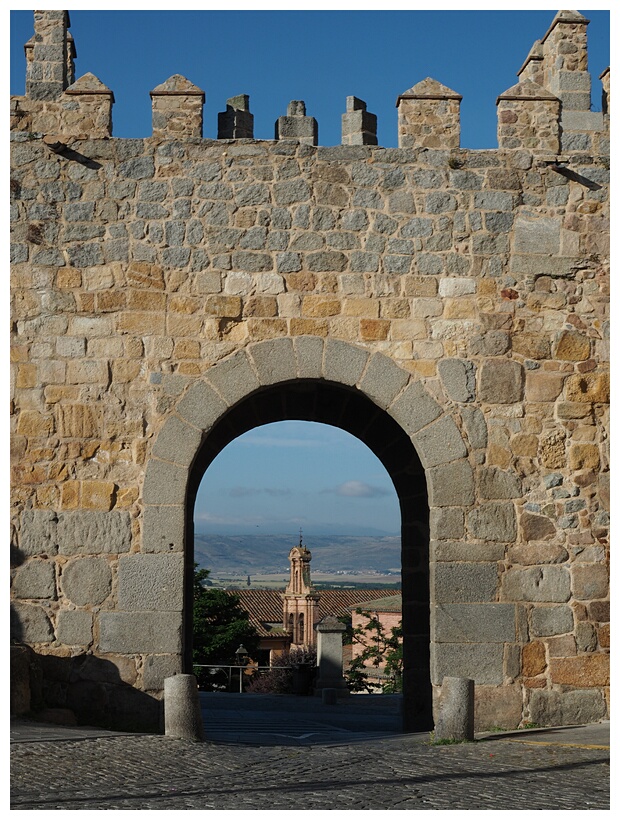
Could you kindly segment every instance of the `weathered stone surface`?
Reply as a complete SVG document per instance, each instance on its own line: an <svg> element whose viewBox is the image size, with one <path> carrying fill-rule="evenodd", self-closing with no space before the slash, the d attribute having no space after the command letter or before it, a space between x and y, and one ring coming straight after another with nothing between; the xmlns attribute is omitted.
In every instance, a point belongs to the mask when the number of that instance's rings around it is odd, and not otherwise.
<svg viewBox="0 0 620 820"><path fill-rule="evenodd" d="M467 402L472 401L475 397L475 367L472 361L457 359L442 359L438 364L438 370L445 390L449 398L458 402Z"/></svg>
<svg viewBox="0 0 620 820"><path fill-rule="evenodd" d="M488 439L487 425L483 413L479 408L468 407L461 409L461 413L469 441L473 448L482 448L486 447Z"/></svg>
<svg viewBox="0 0 620 820"><path fill-rule="evenodd" d="M581 333L573 331L563 331L560 335L555 346L555 358L568 361L583 361L589 358L590 352L590 340Z"/></svg>
<svg viewBox="0 0 620 820"><path fill-rule="evenodd" d="M99 647L102 652L129 654L177 654L181 652L182 613L162 612L132 612L103 612L99 614L100 634Z"/></svg>
<svg viewBox="0 0 620 820"><path fill-rule="evenodd" d="M589 654L570 658L551 658L550 663L550 669L551 679L554 684L561 684L583 688L587 687L608 686L610 681L610 656L603 654Z"/></svg>
<svg viewBox="0 0 620 820"><path fill-rule="evenodd" d="M143 671L143 680L145 690L159 690L163 689L163 682L165 678L181 673L182 667L180 656L174 655L149 655L145 661Z"/></svg>
<svg viewBox="0 0 620 820"><path fill-rule="evenodd" d="M198 381L190 387L178 405L177 410L180 416L199 429L208 430L227 409L227 405L211 386L202 381Z"/></svg>
<svg viewBox="0 0 620 820"><path fill-rule="evenodd" d="M523 394L523 368L519 363L509 360L501 360L486 360L480 369L479 388L479 399L484 402L505 404L521 401Z"/></svg>
<svg viewBox="0 0 620 820"><path fill-rule="evenodd" d="M468 506L474 503L474 488L473 473L469 462L465 460L460 460L432 468L428 472L429 502L432 507L441 507Z"/></svg>
<svg viewBox="0 0 620 820"><path fill-rule="evenodd" d="M431 509L430 518L430 524L431 538L435 540L450 539L458 539L463 537L465 532L464 523L464 514L462 509L449 507L441 508L435 507Z"/></svg>
<svg viewBox="0 0 620 820"><path fill-rule="evenodd" d="M297 360L298 374L299 378L320 378L322 374L323 362L323 340L319 338L301 336L295 339L294 344Z"/></svg>
<svg viewBox="0 0 620 820"><path fill-rule="evenodd" d="M415 433L423 427L438 418L441 414L441 408L437 403L425 390L422 384L418 382L410 384L390 406L388 412L410 436Z"/></svg>
<svg viewBox="0 0 620 820"><path fill-rule="evenodd" d="M151 610L164 611L180 611L183 607L183 585L184 573L183 556L177 553L171 554L136 555L122 556L119 562L118 577L118 598L119 606L122 610L143 611Z"/></svg>
<svg viewBox="0 0 620 820"><path fill-rule="evenodd" d="M494 687L481 685L475 689L475 731L479 732L491 730L497 727L507 730L517 729L522 719L522 694L519 686L502 686Z"/></svg>
<svg viewBox="0 0 620 820"><path fill-rule="evenodd" d="M294 353L292 339L278 339L265 341L253 346L249 349L250 355L255 366L261 383L265 385L295 379L297 372L297 366Z"/></svg>
<svg viewBox="0 0 620 820"><path fill-rule="evenodd" d="M498 572L496 564L438 563L431 567L432 578L434 586L434 600L435 604L452 603L467 603L488 602L496 600L498 585Z"/></svg>
<svg viewBox="0 0 620 820"><path fill-rule="evenodd" d="M47 613L42 607L15 602L11 606L11 638L16 641L34 644L51 642L54 638L53 628Z"/></svg>
<svg viewBox="0 0 620 820"><path fill-rule="evenodd" d="M220 362L208 371L208 379L227 403L232 405L244 396L249 390L258 388L259 384L256 376L244 352L240 352Z"/></svg>
<svg viewBox="0 0 620 820"><path fill-rule="evenodd" d="M382 354L375 354L369 361L359 386L360 389L382 408L387 408L409 380L408 372L397 366L387 357Z"/></svg>
<svg viewBox="0 0 620 820"><path fill-rule="evenodd" d="M505 555L505 546L501 544L484 543L478 544L466 542L461 539L457 541L452 540L432 541L430 547L431 559L440 562L455 562L459 561L484 563L502 560Z"/></svg>
<svg viewBox="0 0 620 820"><path fill-rule="evenodd" d="M566 603L570 597L570 572L566 567L549 565L523 569L510 569L503 575L502 582L501 599L505 601L523 601L557 603Z"/></svg>
<svg viewBox="0 0 620 820"><path fill-rule="evenodd" d="M360 348L335 340L328 339L325 343L323 365L323 375L327 380L350 385L354 385L359 381L368 360L368 353Z"/></svg>
<svg viewBox="0 0 620 820"><path fill-rule="evenodd" d="M112 554L128 552L131 546L131 521L128 513L120 511L102 512L78 511L59 513L57 531L59 553L64 555L91 554Z"/></svg>
<svg viewBox="0 0 620 820"><path fill-rule="evenodd" d="M547 540L553 538L556 533L556 527L552 520L544 516L534 514L527 512L522 512L520 519L523 540L527 542Z"/></svg>
<svg viewBox="0 0 620 820"><path fill-rule="evenodd" d="M467 526L471 537L479 540L499 542L510 542L516 539L516 521L513 503L487 503L467 514Z"/></svg>
<svg viewBox="0 0 620 820"><path fill-rule="evenodd" d="M569 376L566 381L565 388L565 397L568 402L582 402L609 403L609 374L605 373L599 374L586 373L579 375Z"/></svg>
<svg viewBox="0 0 620 820"><path fill-rule="evenodd" d="M545 647L543 643L538 641L534 641L525 645L522 649L522 673L524 677L535 677L541 674L545 671L547 664Z"/></svg>
<svg viewBox="0 0 620 820"><path fill-rule="evenodd" d="M568 606L535 606L532 610L530 616L531 634L536 637L540 637L563 634L571 632L574 626L573 615L572 609Z"/></svg>
<svg viewBox="0 0 620 820"><path fill-rule="evenodd" d="M451 417L444 416L418 432L411 438L423 464L427 468L454 461L465 456L467 451L459 430Z"/></svg>
<svg viewBox="0 0 620 820"><path fill-rule="evenodd" d="M438 604L433 607L433 628L430 640L451 643L479 643L510 642L515 640L515 606L508 604Z"/></svg>
<svg viewBox="0 0 620 820"><path fill-rule="evenodd" d="M179 505L185 502L187 471L181 467L167 462L151 459L149 462L143 489L143 500L146 505Z"/></svg>
<svg viewBox="0 0 620 820"><path fill-rule="evenodd" d="M143 552L180 552L183 548L185 533L185 514L183 505L176 506L145 506L143 516L143 531L142 548Z"/></svg>
<svg viewBox="0 0 620 820"><path fill-rule="evenodd" d="M35 558L27 562L16 570L11 589L14 596L18 598L47 599L56 599L56 593L55 569L52 562Z"/></svg>
<svg viewBox="0 0 620 820"><path fill-rule="evenodd" d="M27 510L22 513L19 546L20 552L26 556L46 554L51 555L56 554L58 549L57 530L57 513L47 510Z"/></svg>
<svg viewBox="0 0 620 820"><path fill-rule="evenodd" d="M512 564L529 565L533 565L563 563L568 560L568 552L562 546L547 542L540 543L530 542L513 545L507 550L507 558Z"/></svg>
<svg viewBox="0 0 620 820"><path fill-rule="evenodd" d="M103 558L78 558L69 562L64 566L61 578L61 586L63 593L73 604L80 606L101 604L110 594L112 586L112 574L108 561Z"/></svg>
<svg viewBox="0 0 620 820"><path fill-rule="evenodd" d="M607 568L604 564L575 564L572 568L572 575L573 595L578 600L603 599L607 597L609 590L609 576Z"/></svg>
<svg viewBox="0 0 620 820"><path fill-rule="evenodd" d="M431 675L433 684L440 685L445 676L467 677L474 680L476 685L483 684L500 685L503 681L503 648L502 644L469 643L465 644L457 643L432 644L431 655Z"/></svg>
<svg viewBox="0 0 620 820"><path fill-rule="evenodd" d="M530 720L542 726L558 726L575 724L580 725L597 722L607 716L607 710L604 696L600 691L584 689L563 692L538 690L534 689L530 694Z"/></svg>
<svg viewBox="0 0 620 820"><path fill-rule="evenodd" d="M201 431L186 423L178 417L170 416L167 420L158 437L153 449L153 454L160 459L173 462L179 465L190 466L199 448L202 436Z"/></svg>
<svg viewBox="0 0 620 820"><path fill-rule="evenodd" d="M63 610L59 612L57 620L57 637L60 642L68 646L87 646L91 643L92 639L93 617L91 613L83 610Z"/></svg>
<svg viewBox="0 0 620 820"><path fill-rule="evenodd" d="M517 476L511 473L493 467L482 469L479 473L478 479L480 496L485 499L509 499L521 497L521 482Z"/></svg>

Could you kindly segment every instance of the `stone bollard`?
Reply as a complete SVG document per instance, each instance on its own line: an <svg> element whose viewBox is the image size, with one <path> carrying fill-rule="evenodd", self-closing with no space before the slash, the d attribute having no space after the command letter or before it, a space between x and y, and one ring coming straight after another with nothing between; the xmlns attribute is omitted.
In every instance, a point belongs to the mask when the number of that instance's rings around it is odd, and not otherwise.
<svg viewBox="0 0 620 820"><path fill-rule="evenodd" d="M439 715L435 728L434 736L435 740L474 740L474 683L472 679L456 677L444 677L442 687Z"/></svg>
<svg viewBox="0 0 620 820"><path fill-rule="evenodd" d="M189 674L178 674L164 679L164 699L165 735L172 737L199 742L204 741L204 730L200 708L196 676Z"/></svg>
<svg viewBox="0 0 620 820"><path fill-rule="evenodd" d="M317 625L317 655L318 677L315 683L315 693L317 697L324 689L331 689L335 691L337 697L345 697L350 694L343 676L343 658L342 641L345 627L334 615L327 615Z"/></svg>
<svg viewBox="0 0 620 820"><path fill-rule="evenodd" d="M334 688L323 688L322 691L322 705L333 705L337 704L337 690Z"/></svg>

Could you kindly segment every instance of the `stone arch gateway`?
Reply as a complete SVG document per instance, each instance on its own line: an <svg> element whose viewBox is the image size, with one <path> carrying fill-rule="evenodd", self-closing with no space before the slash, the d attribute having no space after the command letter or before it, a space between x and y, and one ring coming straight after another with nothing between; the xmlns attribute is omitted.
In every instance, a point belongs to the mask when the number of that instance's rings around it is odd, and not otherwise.
<svg viewBox="0 0 620 820"><path fill-rule="evenodd" d="M429 77L408 88L397 100L399 148L375 146L374 119L360 99L348 97L341 146L317 146L316 123L298 100L279 121L276 140L254 139L247 95L230 98L216 137L203 137L203 91L177 74L152 89L153 134L143 139L114 138L111 129L112 91L88 71L76 80L68 11L34 11L35 36L26 44L26 95L11 98L11 606L16 711L70 708L82 722L142 727L158 725L164 677L183 669L187 520L199 474L230 437L262 420L310 417L340 425L367 442L388 467L401 501L410 669L409 727L427 718L445 675L474 677L478 727L582 723L609 715L609 287L609 70L602 72L602 111L592 111L586 37L588 20L577 11L559 11L518 72L519 82L497 97L498 149L460 148L460 94Z"/></svg>
<svg viewBox="0 0 620 820"><path fill-rule="evenodd" d="M288 419L318 421L341 427L361 439L381 460L393 481L401 509L402 556L405 644L405 725L413 731L432 728L432 713L429 656L430 633L429 586L429 535L427 479L432 497L441 503L449 469L461 473L467 448L455 423L412 376L380 353L372 355L355 345L313 337L258 342L212 368L207 377L191 386L161 430L147 466L144 488L144 512L143 551L171 555L183 544L186 577L192 565L192 530L193 504L202 475L216 455L237 436L257 425ZM184 623L185 647L190 647L189 624ZM157 556L153 562L153 578L157 573L162 559ZM459 501L459 489L450 491L452 504ZM418 446L427 471L416 452ZM460 501L468 501L466 489ZM181 563L173 557L179 573ZM143 569L149 560L141 557Z"/></svg>

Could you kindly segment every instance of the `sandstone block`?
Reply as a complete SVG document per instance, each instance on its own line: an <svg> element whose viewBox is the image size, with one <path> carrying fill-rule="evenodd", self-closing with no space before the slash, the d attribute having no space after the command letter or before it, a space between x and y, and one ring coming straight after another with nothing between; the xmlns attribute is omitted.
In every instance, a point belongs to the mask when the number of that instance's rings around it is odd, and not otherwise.
<svg viewBox="0 0 620 820"><path fill-rule="evenodd" d="M181 612L175 613L169 611L161 612L133 612L101 612L99 616L100 632L99 649L103 652L127 654L179 654L181 650L182 618Z"/></svg>
<svg viewBox="0 0 620 820"><path fill-rule="evenodd" d="M58 615L57 624L57 639L63 644L70 646L88 646L92 641L92 637L93 617L90 612L78 610L61 610Z"/></svg>
<svg viewBox="0 0 620 820"><path fill-rule="evenodd" d="M547 402L554 401L561 394L564 383L565 375L558 373L536 372L528 372L526 376L526 384L525 391L526 399L532 402Z"/></svg>
<svg viewBox="0 0 620 820"><path fill-rule="evenodd" d="M108 561L103 558L80 558L69 562L65 565L61 578L61 585L63 593L70 601L78 606L99 605L109 596L112 586L112 574Z"/></svg>
<svg viewBox="0 0 620 820"><path fill-rule="evenodd" d="M17 569L11 588L13 596L17 598L46 599L56 599L55 567L51 561L34 558L25 563Z"/></svg>
<svg viewBox="0 0 620 820"><path fill-rule="evenodd" d="M513 352L528 358L536 360L549 359L551 354L551 344L549 339L542 335L530 333L514 334L511 340L511 344Z"/></svg>
<svg viewBox="0 0 620 820"><path fill-rule="evenodd" d="M538 641L534 641L524 646L522 650L522 673L524 677L535 677L545 671L547 665L546 660L546 653L544 644Z"/></svg>
<svg viewBox="0 0 620 820"><path fill-rule="evenodd" d="M20 413L17 428L17 434L29 437L48 437L54 431L54 418L50 415L44 415L34 410L24 410Z"/></svg>
<svg viewBox="0 0 620 820"><path fill-rule="evenodd" d="M569 451L569 466L574 470L586 470L584 469L598 470L600 466L600 455L598 446L594 444L583 443L577 443L572 445Z"/></svg>
<svg viewBox="0 0 620 820"><path fill-rule="evenodd" d="M575 331L563 331L560 335L555 346L555 358L560 360L571 361L584 361L588 359L590 355L590 341L587 337L580 333Z"/></svg>
<svg viewBox="0 0 620 820"><path fill-rule="evenodd" d="M590 373L570 376L566 379L565 391L565 397L568 402L582 402L609 403L609 374L605 373L598 374Z"/></svg>
<svg viewBox="0 0 620 820"><path fill-rule="evenodd" d="M120 559L118 573L118 600L120 609L133 611L162 610L175 611L182 610L184 578L183 557L180 553L166 554L159 553L150 555L132 555L124 556Z"/></svg>
<svg viewBox="0 0 620 820"><path fill-rule="evenodd" d="M505 404L521 401L523 394L523 368L519 363L509 360L486 360L480 369L479 392L479 399L484 402Z"/></svg>
<svg viewBox="0 0 620 820"><path fill-rule="evenodd" d="M570 574L568 568L561 566L546 565L524 569L509 569L504 575L502 581L502 601L519 601L557 603L566 603L570 597Z"/></svg>
<svg viewBox="0 0 620 820"><path fill-rule="evenodd" d="M603 654L588 654L565 658L551 658L549 664L552 683L573 686L583 688L608 686L610 681L609 667L610 663L610 656Z"/></svg>
<svg viewBox="0 0 620 820"><path fill-rule="evenodd" d="M431 618L432 628L431 640L443 643L500 643L515 641L515 607L511 604L477 603L475 604L435 604L432 609L433 617Z"/></svg>
<svg viewBox="0 0 620 820"><path fill-rule="evenodd" d="M492 602L496 600L498 581L497 565L493 563L486 564L476 563L437 563L431 566L432 584L435 593L434 604Z"/></svg>
<svg viewBox="0 0 620 820"><path fill-rule="evenodd" d="M514 507L512 503L489 502L467 514L467 526L471 537L479 540L495 542L513 542L516 538L516 520Z"/></svg>
<svg viewBox="0 0 620 820"><path fill-rule="evenodd" d="M131 521L129 513L125 511L98 512L88 511L77 511L75 512L62 512L58 514L57 534L59 553L66 555L74 555L82 553L91 554L117 554L129 551L131 544Z"/></svg>
<svg viewBox="0 0 620 820"><path fill-rule="evenodd" d="M113 482L105 481L96 481L83 481L81 484L81 506L85 509L89 509L109 511L113 506L115 498L116 486Z"/></svg>

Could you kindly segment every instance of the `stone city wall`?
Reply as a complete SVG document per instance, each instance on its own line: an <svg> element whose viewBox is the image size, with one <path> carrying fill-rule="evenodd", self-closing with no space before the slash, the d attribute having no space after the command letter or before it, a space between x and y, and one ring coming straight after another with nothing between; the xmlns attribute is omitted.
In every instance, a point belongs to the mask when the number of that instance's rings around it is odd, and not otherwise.
<svg viewBox="0 0 620 820"><path fill-rule="evenodd" d="M444 675L475 677L479 694L479 725L557 724L605 717L609 679L609 387L608 114L564 109L558 89L587 72L580 56L546 90L529 78L498 99L500 149L464 151L458 147L458 95L427 79L399 97L402 148L369 145L373 121L358 115L360 138L355 144L349 115L343 147L318 147L302 103L278 120L280 140L202 139L202 91L178 75L153 90L153 137L117 140L105 134L113 97L91 74L60 90L44 59L67 66L66 14L37 11L40 37L64 34L66 46L41 53L29 70L38 91L12 100L12 590L15 639L37 652L44 702L119 723L161 695L164 677L182 669L184 480L209 427L242 397L268 384L309 376L356 385L410 432L427 472L430 494L432 683L439 688ZM252 128L247 97L239 95L221 116L221 129ZM551 28L565 46L587 26L560 12ZM349 97L346 114L368 114L362 101ZM114 699L122 686L134 693L131 707ZM544 60L549 62L556 39L547 35ZM174 512L178 538L167 535Z"/></svg>

